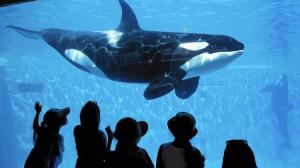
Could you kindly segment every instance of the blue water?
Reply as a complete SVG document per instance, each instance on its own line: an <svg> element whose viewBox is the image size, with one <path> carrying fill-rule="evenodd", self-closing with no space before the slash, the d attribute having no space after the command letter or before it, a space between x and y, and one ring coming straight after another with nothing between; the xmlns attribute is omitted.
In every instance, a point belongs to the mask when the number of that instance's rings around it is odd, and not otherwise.
<svg viewBox="0 0 300 168"><path fill-rule="evenodd" d="M91 0L40 0L35 2L0 8L0 123L1 127L0 150L0 167L22 167L33 145L32 140L32 122L35 114L33 106L35 101L40 101L43 106L44 111L51 107L60 107L70 106L69 124L60 130L64 137L65 145L64 160L60 167L65 168L74 167L77 155L73 135L73 127L79 123L79 113L82 106L86 101L92 99L97 101L101 109L101 130L110 124L113 129L119 119L126 116L130 116L140 120L146 120L149 125L149 132L141 139L140 146L147 149L154 163L159 144L173 140L166 124L169 118L179 111L188 111L196 117L199 133L191 142L202 151L206 158L206 168L212 168L221 167L226 140L235 138L242 139L247 139L255 154L258 167L265 168L296 168L300 166L300 86L300 53L299 49L300 29L300 1L294 0L169 0L162 1L154 0L126 0L135 11L141 27L148 30L204 33L229 35L244 43L246 47L244 54L227 67L216 72L201 77L199 88L193 96L185 100L178 99L173 92L161 98L150 101L144 100L143 93L147 85L115 82L88 74L75 68L44 42L26 38L9 29L5 28L6 25L13 25L35 30L40 30L46 28L57 28L92 31L113 29L118 26L121 15L121 11L117 0L106 1L102 0L95 1ZM265 85L275 83L283 72L289 76L289 99L297 107L288 113L288 125L291 147L287 148L279 147L284 139L274 123L274 114L269 110L270 94L263 94L258 91ZM40 83L46 86L42 92L20 92L17 87L18 83Z"/></svg>

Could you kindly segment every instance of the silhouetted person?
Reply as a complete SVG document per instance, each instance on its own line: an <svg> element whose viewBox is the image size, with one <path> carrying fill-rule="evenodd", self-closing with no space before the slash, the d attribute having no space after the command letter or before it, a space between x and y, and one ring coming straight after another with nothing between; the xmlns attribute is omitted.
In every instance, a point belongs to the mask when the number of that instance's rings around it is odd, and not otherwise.
<svg viewBox="0 0 300 168"><path fill-rule="evenodd" d="M224 152L223 163L222 168L257 168L255 158L253 152L245 140L230 140L226 142L226 148Z"/></svg>
<svg viewBox="0 0 300 168"><path fill-rule="evenodd" d="M196 121L194 117L190 113L184 112L179 112L173 117L168 121L168 127L171 132L175 138L173 142L169 143L162 144L159 149L157 157L157 161L156 166L158 168L203 168L204 166L205 158L197 148L191 145L190 140L196 135L198 131L195 127Z"/></svg>
<svg viewBox="0 0 300 168"><path fill-rule="evenodd" d="M67 123L67 116L70 112L70 109L68 107L63 109L56 109L52 108L47 111L44 116L41 125L39 125L39 115L43 107L37 101L35 105L36 115L33 124L34 136L34 140L35 144L28 157L25 164L24 168L57 168L60 163L61 163L63 159L63 155L64 147L63 136L59 132L60 128Z"/></svg>
<svg viewBox="0 0 300 168"><path fill-rule="evenodd" d="M295 108L294 107L289 101L289 100L288 91L289 93L288 86L288 78L286 74L283 74L280 79L276 84L268 85L261 89L261 92L271 92L271 104L270 106L273 113L275 114L276 118L276 125L283 139L283 141L282 145L285 146L290 146L290 141L288 131L288 113Z"/></svg>
<svg viewBox="0 0 300 168"><path fill-rule="evenodd" d="M100 120L100 110L96 102L88 101L81 110L80 117L80 125L77 125L74 129L74 133L77 151L78 157L76 164L76 168L100 168L104 167L106 150L106 136L103 131L99 130Z"/></svg>
<svg viewBox="0 0 300 168"><path fill-rule="evenodd" d="M154 166L146 150L137 146L138 143L141 137L146 134L148 128L148 124L144 121L137 122L137 121L131 118L127 117L122 119L117 123L115 132L114 133L114 137L118 140L115 151L110 152L108 157L107 164L108 168L153 168Z"/></svg>

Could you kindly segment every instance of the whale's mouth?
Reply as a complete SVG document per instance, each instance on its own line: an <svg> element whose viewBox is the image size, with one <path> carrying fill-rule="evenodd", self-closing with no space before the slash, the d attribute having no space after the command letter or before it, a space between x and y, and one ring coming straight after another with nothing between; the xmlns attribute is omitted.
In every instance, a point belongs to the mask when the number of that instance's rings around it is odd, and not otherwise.
<svg viewBox="0 0 300 168"><path fill-rule="evenodd" d="M216 54L223 54L227 56L228 57L237 57L241 56L244 52L244 49L240 50L234 51L221 52L214 53Z"/></svg>
<svg viewBox="0 0 300 168"><path fill-rule="evenodd" d="M195 58L197 58L201 61L197 62L198 65L196 66L204 66L202 67L208 66L212 66L217 69L220 68L221 68L232 62L234 60L243 54L244 50L239 50L235 51L224 51L212 53L203 53L196 56Z"/></svg>
<svg viewBox="0 0 300 168"><path fill-rule="evenodd" d="M240 49L237 51L242 51L243 52L245 47L243 43L237 41L237 44L235 44L237 49Z"/></svg>

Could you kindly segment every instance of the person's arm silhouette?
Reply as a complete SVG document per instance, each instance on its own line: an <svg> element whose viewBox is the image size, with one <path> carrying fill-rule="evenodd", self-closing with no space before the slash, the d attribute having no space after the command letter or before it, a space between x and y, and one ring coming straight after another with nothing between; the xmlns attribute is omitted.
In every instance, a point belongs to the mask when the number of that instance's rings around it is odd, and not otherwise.
<svg viewBox="0 0 300 168"><path fill-rule="evenodd" d="M42 110L42 104L41 106L39 102L36 102L34 106L36 113L33 124L33 129L36 133L39 127L39 116Z"/></svg>
<svg viewBox="0 0 300 168"><path fill-rule="evenodd" d="M107 134L108 140L107 146L106 150L109 151L110 151L111 146L114 134L111 129L110 126L107 126L105 129Z"/></svg>

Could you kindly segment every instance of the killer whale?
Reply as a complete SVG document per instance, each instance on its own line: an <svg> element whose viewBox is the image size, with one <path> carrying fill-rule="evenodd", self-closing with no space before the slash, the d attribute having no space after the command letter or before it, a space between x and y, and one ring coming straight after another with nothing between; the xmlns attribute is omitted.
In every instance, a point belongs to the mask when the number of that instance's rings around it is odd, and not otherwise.
<svg viewBox="0 0 300 168"><path fill-rule="evenodd" d="M289 101L288 91L289 93L288 84L288 76L284 73L280 78L278 82L275 84L268 85L261 89L261 92L271 92L271 96L270 107L272 111L275 115L277 121L276 125L283 139L284 140L283 145L288 146L290 146L290 142L288 130L288 114L290 110L291 112L294 108L293 103L292 105Z"/></svg>
<svg viewBox="0 0 300 168"><path fill-rule="evenodd" d="M122 11L122 16L120 24L116 29L105 31L96 31L92 32L67 30L51 28L40 31L33 31L14 26L8 26L26 37L37 39L42 39L56 50L67 60L72 64L83 71L116 81L136 83L147 83L149 84L144 93L144 97L149 100L163 96L174 90L177 97L184 99L188 98L196 91L199 81L201 75L220 69L230 63L242 54L244 50L244 44L229 36L204 34L148 31L142 29L139 25L135 14L129 5L123 0L119 0Z"/></svg>

